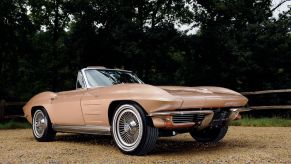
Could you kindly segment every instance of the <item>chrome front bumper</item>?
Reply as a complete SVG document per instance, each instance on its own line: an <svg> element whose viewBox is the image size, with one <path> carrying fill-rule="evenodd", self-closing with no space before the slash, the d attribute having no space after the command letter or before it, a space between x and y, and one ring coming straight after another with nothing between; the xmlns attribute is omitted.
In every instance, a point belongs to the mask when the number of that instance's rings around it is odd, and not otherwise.
<svg viewBox="0 0 291 164"><path fill-rule="evenodd" d="M150 113L149 115L152 119L153 123L156 128L169 129L177 129L190 128L195 126L200 129L206 128L206 127L210 126L211 123L214 118L214 114L215 114L213 110L195 110L193 111L170 111L158 112ZM240 112L245 112L251 110L248 108L232 108L228 109L229 110L229 114L227 119L228 121L235 120L238 116Z"/></svg>

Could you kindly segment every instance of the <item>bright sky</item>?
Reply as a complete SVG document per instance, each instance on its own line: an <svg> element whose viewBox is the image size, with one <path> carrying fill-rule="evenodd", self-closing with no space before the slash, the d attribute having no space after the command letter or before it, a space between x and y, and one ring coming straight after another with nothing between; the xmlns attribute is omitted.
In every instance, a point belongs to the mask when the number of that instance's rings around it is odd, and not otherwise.
<svg viewBox="0 0 291 164"><path fill-rule="evenodd" d="M279 13L281 13L288 10L289 8L290 6L291 8L291 0L290 0L286 2L274 11L273 15L274 17L278 17ZM273 0L273 6L275 6L281 2L281 0Z"/></svg>

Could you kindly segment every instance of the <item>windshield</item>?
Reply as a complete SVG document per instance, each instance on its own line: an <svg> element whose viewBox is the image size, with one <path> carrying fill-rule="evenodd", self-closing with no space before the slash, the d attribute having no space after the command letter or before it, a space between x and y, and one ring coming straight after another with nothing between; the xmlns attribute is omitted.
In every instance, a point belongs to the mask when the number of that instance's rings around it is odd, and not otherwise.
<svg viewBox="0 0 291 164"><path fill-rule="evenodd" d="M87 69L89 70L85 70L85 72L89 85L89 87L106 86L108 86L116 84L129 83L143 83L137 76L130 72L125 71L113 70L103 70L91 69Z"/></svg>

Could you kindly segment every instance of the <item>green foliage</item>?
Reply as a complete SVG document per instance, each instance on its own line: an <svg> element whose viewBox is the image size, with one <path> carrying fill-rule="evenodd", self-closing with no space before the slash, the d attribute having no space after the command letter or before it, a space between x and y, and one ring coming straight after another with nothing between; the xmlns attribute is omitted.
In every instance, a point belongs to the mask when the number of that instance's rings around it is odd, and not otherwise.
<svg viewBox="0 0 291 164"><path fill-rule="evenodd" d="M0 89L0 98L15 95L18 93L23 93L27 92L27 88L20 88L20 85L25 84L30 82L30 78L25 75L29 72L30 67L27 61L31 58L30 54L32 50L32 46L30 40L33 35L35 30L34 26L31 22L27 14L27 5L26 1L16 0L4 0L0 2ZM17 96L22 98L22 95Z"/></svg>
<svg viewBox="0 0 291 164"><path fill-rule="evenodd" d="M276 19L272 18L271 0L174 0L170 1L162 0L140 0L136 1L122 0L78 0L74 1L62 0L2 0L0 6L0 98L25 101L38 92L49 90L56 91L73 89L78 69L91 65L100 65L134 70L146 83L164 85L216 85L231 88L240 91L282 88L291 88L291 37L290 33L291 21L290 10L282 14ZM190 24L194 27L200 27L197 34L188 35L174 27L183 24Z"/></svg>
<svg viewBox="0 0 291 164"><path fill-rule="evenodd" d="M229 124L232 126L244 126L261 127L291 127L291 121L290 119L274 118L244 118L240 120L233 121Z"/></svg>
<svg viewBox="0 0 291 164"><path fill-rule="evenodd" d="M31 125L27 122L20 121L14 120L8 120L10 121L0 122L0 130L3 129L22 129L31 128Z"/></svg>

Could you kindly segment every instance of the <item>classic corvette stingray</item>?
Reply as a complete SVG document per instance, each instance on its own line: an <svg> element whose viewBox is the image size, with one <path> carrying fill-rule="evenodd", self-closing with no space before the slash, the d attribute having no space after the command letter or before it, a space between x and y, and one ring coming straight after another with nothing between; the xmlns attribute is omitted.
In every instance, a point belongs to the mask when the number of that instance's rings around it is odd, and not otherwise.
<svg viewBox="0 0 291 164"><path fill-rule="evenodd" d="M56 93L52 92L46 92L40 93L33 97L29 101L23 108L25 116L32 125L33 135L37 141L49 141L53 140L57 132L65 132L104 135L112 135L117 146L124 154L142 155L147 153L152 150L159 136L173 136L180 133L190 133L193 138L198 142L217 142L223 138L227 132L229 121L234 120L239 117L239 112L248 111L249 109L244 107L248 100L240 94L234 91L228 89L217 87L191 87L169 86L154 86L145 84L134 74L130 71L117 69L110 69L103 67L88 67L78 71L76 86L76 90L60 92Z"/></svg>

